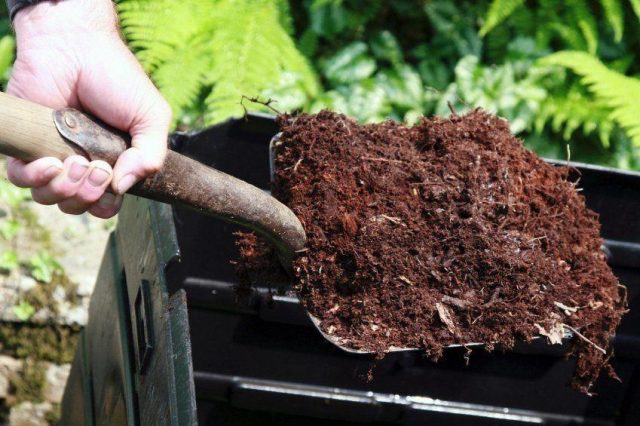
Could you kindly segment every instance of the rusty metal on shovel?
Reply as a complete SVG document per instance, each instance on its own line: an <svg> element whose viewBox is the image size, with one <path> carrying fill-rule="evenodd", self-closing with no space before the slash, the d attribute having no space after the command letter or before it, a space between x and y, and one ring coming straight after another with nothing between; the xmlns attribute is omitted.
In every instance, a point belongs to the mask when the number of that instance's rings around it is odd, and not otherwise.
<svg viewBox="0 0 640 426"><path fill-rule="evenodd" d="M276 248L283 265L289 272L295 252L303 249L306 242L305 232L299 220L290 209L262 190L241 180L221 172L173 151L169 151L162 169L136 185L128 192L148 199L191 208L208 215L243 226L254 231L271 242ZM81 155L91 160L101 160L114 165L120 154L130 147L131 136L114 129L85 114L72 109L56 111L0 92L0 153L27 161L31 161L44 157L55 157L62 160L73 154ZM327 340L346 352L363 354L371 352L351 348L337 337L325 333L320 327L320 320L307 311L312 323ZM271 143L271 168L272 180L274 173L274 151L280 138L276 134ZM390 352L417 350L413 348L389 348ZM477 345L482 343L471 343L451 347Z"/></svg>

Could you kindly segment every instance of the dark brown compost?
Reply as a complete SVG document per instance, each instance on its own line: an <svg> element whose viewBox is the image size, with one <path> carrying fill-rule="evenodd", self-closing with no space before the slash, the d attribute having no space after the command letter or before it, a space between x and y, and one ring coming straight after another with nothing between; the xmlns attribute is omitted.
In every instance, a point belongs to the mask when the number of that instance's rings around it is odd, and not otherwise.
<svg viewBox="0 0 640 426"><path fill-rule="evenodd" d="M383 353L390 347L421 348L433 361L439 359L446 345L485 342L487 350L512 348L516 341L529 341L541 333L554 343L567 330L577 331L570 353L578 359L573 386L587 393L603 367L608 367L612 351L610 343L626 307L625 291L606 263L597 215L588 209L574 182L568 181L569 168L551 166L523 147L522 142L511 134L507 122L478 109L459 117L424 119L412 128L391 121L363 126L342 115L326 111L315 115L281 116L278 120L283 135L277 149L274 195L291 208L300 219L308 235L307 248L294 261L294 287L306 308L321 321L321 328L350 347ZM239 240L241 255L238 270L243 278L256 275L275 280L277 262L253 236L244 234Z"/></svg>

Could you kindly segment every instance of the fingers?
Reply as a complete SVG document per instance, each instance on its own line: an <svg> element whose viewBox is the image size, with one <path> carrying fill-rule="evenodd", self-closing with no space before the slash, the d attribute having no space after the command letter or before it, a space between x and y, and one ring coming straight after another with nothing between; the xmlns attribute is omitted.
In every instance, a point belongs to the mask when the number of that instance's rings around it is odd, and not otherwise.
<svg viewBox="0 0 640 426"><path fill-rule="evenodd" d="M123 196L110 193L111 192L105 192L101 198L88 209L89 213L96 217L106 219L111 217L117 214L122 204Z"/></svg>
<svg viewBox="0 0 640 426"><path fill-rule="evenodd" d="M46 185L35 187L31 190L34 201L47 205L52 205L72 197L75 195L87 174L89 169L89 161L80 156L71 156L66 159L63 164L63 171Z"/></svg>
<svg viewBox="0 0 640 426"><path fill-rule="evenodd" d="M139 124L134 125L130 130L132 138L132 147L123 153L119 158L114 167L114 175L113 188L116 193L123 194L129 190L136 182L156 172L161 168L167 152L167 136L171 122L171 110L167 103L158 94L158 100L150 110L143 115Z"/></svg>
<svg viewBox="0 0 640 426"><path fill-rule="evenodd" d="M73 196L58 202L60 210L69 214L80 214L86 211L96 202L102 197L112 178L112 171L110 166L106 163L102 161L94 161L89 164L87 173Z"/></svg>
<svg viewBox="0 0 640 426"><path fill-rule="evenodd" d="M109 217L117 213L122 200L112 194L105 195L105 191L111 182L113 174L111 168L106 162L100 161L90 162L82 156L71 156L61 163L60 172L52 179L47 182L41 177L44 172L37 173L40 169L48 170L47 165L51 167L50 163L38 164L41 160L26 164L16 160L12 161L10 166L12 182L26 186L32 185L32 196L35 202L47 205L58 204L61 211L71 214L80 214L95 207L96 215L100 217Z"/></svg>
<svg viewBox="0 0 640 426"><path fill-rule="evenodd" d="M53 157L45 157L29 163L13 158L9 158L7 164L7 175L9 180L15 185L21 187L38 187L46 185L63 171L63 162Z"/></svg>

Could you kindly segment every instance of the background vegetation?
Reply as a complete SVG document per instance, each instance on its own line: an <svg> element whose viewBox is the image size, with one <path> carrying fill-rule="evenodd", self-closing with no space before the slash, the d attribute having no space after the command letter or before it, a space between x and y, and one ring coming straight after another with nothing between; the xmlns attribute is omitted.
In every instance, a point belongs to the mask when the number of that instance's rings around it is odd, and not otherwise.
<svg viewBox="0 0 640 426"><path fill-rule="evenodd" d="M640 45L640 0L560 1L544 0L391 0L182 0L118 0L124 36L174 109L177 127L186 128L200 127L243 115L241 95L274 98L280 111L334 109L371 123L389 118L413 123L425 114L449 115L449 102L459 112L479 105L511 120L512 130L543 156L565 158L569 142L572 159L630 169L640 169L640 61L637 57ZM15 46L6 19L0 26L0 75L7 76ZM251 110L259 106L244 103Z"/></svg>

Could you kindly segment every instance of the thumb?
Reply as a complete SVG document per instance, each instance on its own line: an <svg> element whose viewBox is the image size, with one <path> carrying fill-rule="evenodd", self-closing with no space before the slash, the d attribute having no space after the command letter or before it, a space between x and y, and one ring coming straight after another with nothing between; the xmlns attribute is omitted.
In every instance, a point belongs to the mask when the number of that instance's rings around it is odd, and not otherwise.
<svg viewBox="0 0 640 426"><path fill-rule="evenodd" d="M140 120L128 130L132 137L131 147L120 155L113 169L113 189L118 194L124 194L137 182L156 172L161 168L167 153L167 137L171 121L171 109L164 99L160 98L153 108L149 109Z"/></svg>

